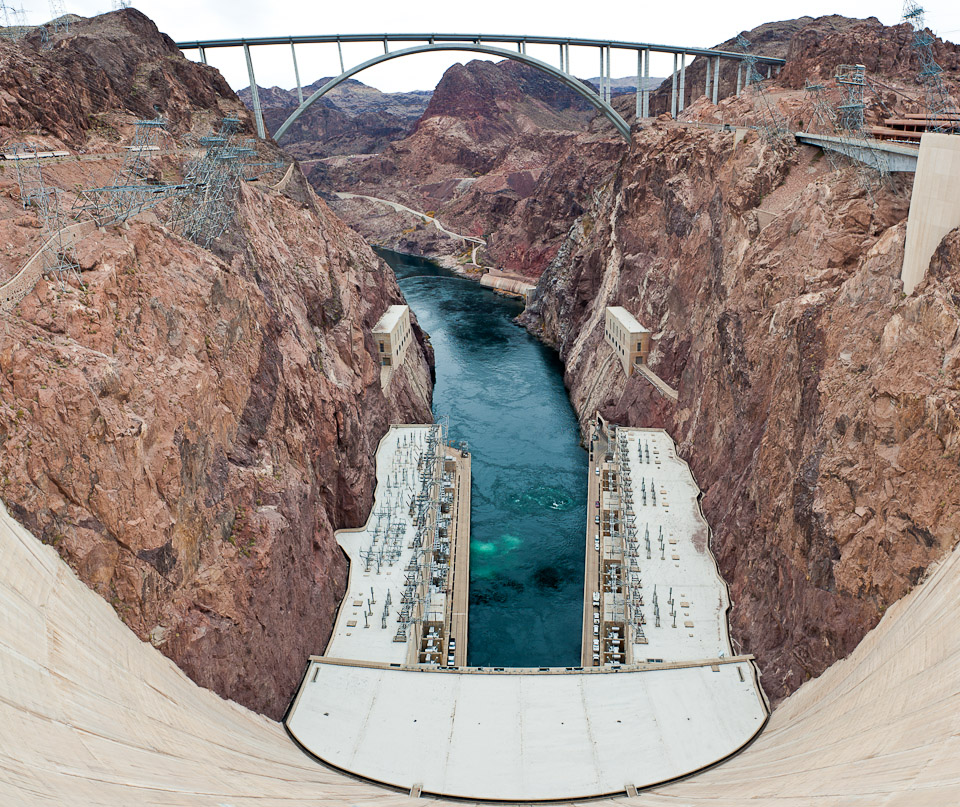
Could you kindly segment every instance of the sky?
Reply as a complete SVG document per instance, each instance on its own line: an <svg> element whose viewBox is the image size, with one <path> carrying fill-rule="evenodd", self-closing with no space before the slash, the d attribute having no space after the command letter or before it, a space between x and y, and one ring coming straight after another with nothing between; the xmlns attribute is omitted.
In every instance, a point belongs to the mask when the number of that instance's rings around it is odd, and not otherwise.
<svg viewBox="0 0 960 807"><path fill-rule="evenodd" d="M484 0L480 2L400 2L393 0L310 2L234 0L134 0L131 5L153 19L160 29L177 41L221 38L350 33L477 33L598 38L707 48L768 21L839 13L851 17L877 16L884 24L894 25L902 19L903 0L834 0L783 0L779 2L687 0L679 5L610 1L597 6L577 0ZM447 53L414 55L385 63L358 74L357 79L388 92L432 89L450 64L479 57L474 54ZM295 87L289 46L252 49L258 85ZM37 24L49 20L51 5L60 4L66 12L89 17L113 9L110 0L6 0L7 6L24 7L28 23ZM340 73L336 45L309 45L296 48L302 84ZM955 0L929 0L924 4L927 26L945 39L960 43L960 3ZM241 49L208 51L208 59L236 90L249 84ZM571 49L573 73L585 79L599 74L597 49ZM344 44L344 58L348 67L382 52L382 46L374 43ZM612 73L615 77L636 74L636 57L633 53L613 51ZM669 75L673 57L651 55L651 76ZM557 64L559 48L528 46L527 54ZM196 50L186 56L198 60Z"/></svg>

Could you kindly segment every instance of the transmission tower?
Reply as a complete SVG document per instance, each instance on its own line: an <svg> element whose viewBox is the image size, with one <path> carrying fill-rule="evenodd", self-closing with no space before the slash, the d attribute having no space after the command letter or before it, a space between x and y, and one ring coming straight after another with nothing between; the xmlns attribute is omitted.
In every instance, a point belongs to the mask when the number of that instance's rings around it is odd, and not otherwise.
<svg viewBox="0 0 960 807"><path fill-rule="evenodd" d="M46 247L41 255L45 274L56 276L61 287L65 289L67 273L74 272L79 280L79 266L71 255L71 250L62 236L67 223L63 208L60 188L47 188L44 184L38 151L35 146L19 144L12 147L12 153L17 157L16 162L21 202L25 209L33 208L37 210Z"/></svg>
<svg viewBox="0 0 960 807"><path fill-rule="evenodd" d="M763 77L757 67L758 57L750 52L751 42L741 34L737 36L736 44L743 52L743 61L746 67L747 83L755 85L757 94L763 107L763 124L759 127L761 134L768 143L779 146L785 145L785 137L789 132L789 128L770 102L763 88Z"/></svg>
<svg viewBox="0 0 960 807"><path fill-rule="evenodd" d="M131 4L131 0L113 0L113 10L120 10L124 9L129 8Z"/></svg>
<svg viewBox="0 0 960 807"><path fill-rule="evenodd" d="M846 89L847 96L846 103L839 105L839 124L842 129L856 136L862 136L864 129L864 115L865 105L864 100L865 68L863 64L854 65L842 64L837 67L835 77L838 85Z"/></svg>
<svg viewBox="0 0 960 807"><path fill-rule="evenodd" d="M942 69L936 61L933 52L934 38L926 28L924 9L914 0L905 0L903 19L912 25L914 31L911 46L916 53L921 66L918 77L925 90L925 111L929 122L926 127L928 131L953 131L946 118L946 113L955 113L955 109L942 79Z"/></svg>
<svg viewBox="0 0 960 807"><path fill-rule="evenodd" d="M30 208L34 202L44 191L44 187L38 153L38 148L24 144L14 144L11 153L17 157L15 162L20 193L21 203L24 209Z"/></svg>
<svg viewBox="0 0 960 807"><path fill-rule="evenodd" d="M864 91L867 84L864 65L838 65L835 76L838 85L845 93L844 101L835 110L826 98L826 88L821 84L807 84L806 89L810 97L815 115L826 134L836 137L844 148L840 152L852 163L857 180L871 201L875 202L873 191L875 177L871 169L875 169L882 183L883 179L889 176L889 164L885 153L873 147L873 140L866 136L864 114L865 108ZM824 151L833 169L841 168L841 156L827 147Z"/></svg>
<svg viewBox="0 0 960 807"><path fill-rule="evenodd" d="M114 177L111 185L82 191L78 196L73 211L76 218L88 213L100 226L122 221L159 203L173 195L183 193L186 189L181 185L156 185L144 184L143 180L150 174L149 156L159 149L160 138L168 122L159 117L151 120L138 120L135 125L135 132L124 160Z"/></svg>
<svg viewBox="0 0 960 807"><path fill-rule="evenodd" d="M51 15L51 23L54 33L69 33L69 17L67 17L63 0L49 0L49 7Z"/></svg>
<svg viewBox="0 0 960 807"><path fill-rule="evenodd" d="M256 155L255 150L248 145L236 145L235 135L240 123L238 118L226 118L222 122L219 132L202 138L200 142L206 149L203 155L187 165L184 184L194 190L178 198L170 218L170 228L203 247L209 247L229 226L235 213L239 186L244 177L247 158Z"/></svg>
<svg viewBox="0 0 960 807"><path fill-rule="evenodd" d="M25 11L21 8L15 8L0 1L0 15L2 15L3 24L3 28L0 32L0 37L15 40L22 38L29 30L26 24Z"/></svg>
<svg viewBox="0 0 960 807"><path fill-rule="evenodd" d="M811 84L807 81L805 89L810 99L814 114L824 134L835 136L839 135L835 111L826 99L824 84ZM824 149L823 152L834 170L838 170L840 166L837 152L830 149Z"/></svg>

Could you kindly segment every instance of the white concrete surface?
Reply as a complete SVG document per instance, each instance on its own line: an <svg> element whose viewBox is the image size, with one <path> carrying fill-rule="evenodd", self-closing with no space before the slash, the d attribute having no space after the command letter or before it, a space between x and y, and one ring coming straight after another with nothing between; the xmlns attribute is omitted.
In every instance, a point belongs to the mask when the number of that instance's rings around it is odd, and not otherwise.
<svg viewBox="0 0 960 807"><path fill-rule="evenodd" d="M661 658L667 662L720 657L732 654L726 616L730 605L728 592L709 547L709 530L699 505L699 489L686 463L677 456L674 442L664 430L617 427L617 434L625 434L639 541L638 561L644 599L642 610L646 618L644 629L647 644L634 644L634 659L641 662L648 658ZM653 604L654 591L659 601L660 627L656 625ZM645 534L649 529L651 552L647 558ZM646 505L641 492L641 482L645 482L647 490ZM663 548L658 540L662 530Z"/></svg>
<svg viewBox="0 0 960 807"><path fill-rule="evenodd" d="M905 293L910 295L925 276L934 252L945 235L960 225L960 136L927 132L922 135L909 212L904 257L901 274Z"/></svg>
<svg viewBox="0 0 960 807"><path fill-rule="evenodd" d="M381 334L390 335L399 322L402 316L409 312L409 307L406 305L395 304L389 306L376 324L373 329L374 336Z"/></svg>
<svg viewBox="0 0 960 807"><path fill-rule="evenodd" d="M350 561L348 589L338 613L334 630L326 650L326 655L341 658L402 664L407 662L409 642L394 642L398 626L396 618L404 588L404 571L416 552L412 543L416 533L415 521L409 512L409 504L421 487L416 461L425 450L427 435L431 427L427 425L402 426L392 425L378 446L376 462L376 484L374 504L366 524L361 529L337 531L336 537ZM402 537L398 542L399 555L392 563L386 560L378 568L376 563L371 563L369 572L361 552L384 547L384 533L389 529L395 529ZM389 591L391 601L386 627L383 628L382 615ZM372 615L364 616L371 609Z"/></svg>
<svg viewBox="0 0 960 807"><path fill-rule="evenodd" d="M766 713L755 686L750 662L662 670L573 672L400 670L355 666L314 659L287 724L294 737L317 757L344 770L407 789L419 784L424 793L484 799L527 800L578 798L623 792L627 783L642 787L683 775L725 758L749 741L763 725Z"/></svg>
<svg viewBox="0 0 960 807"><path fill-rule="evenodd" d="M0 804L16 807L132 807L410 807L423 802L318 765L292 744L280 725L198 687L156 649L138 640L104 600L84 586L55 552L28 533L0 505ZM850 656L805 685L776 709L760 738L733 759L686 780L653 789L633 799L603 799L597 805L629 804L646 807L949 807L960 804L960 626L960 551L955 550L921 586L890 609Z"/></svg>

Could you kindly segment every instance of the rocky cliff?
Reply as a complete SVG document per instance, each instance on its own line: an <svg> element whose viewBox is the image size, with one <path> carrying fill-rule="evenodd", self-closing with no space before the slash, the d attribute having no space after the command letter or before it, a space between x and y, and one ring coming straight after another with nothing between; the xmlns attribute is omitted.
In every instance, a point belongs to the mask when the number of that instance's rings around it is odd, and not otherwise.
<svg viewBox="0 0 960 807"><path fill-rule="evenodd" d="M186 60L169 37L159 32L148 18L131 8L71 24L69 35L51 34L49 48L42 45L39 31L16 42L0 38L0 133L7 141L22 142L26 131L52 137L71 147L89 147L92 142L118 140L115 123L126 113L141 118L155 118L159 112L170 121L171 131L182 132L226 114L242 113L243 107L219 73L212 68Z"/></svg>
<svg viewBox="0 0 960 807"><path fill-rule="evenodd" d="M82 283L44 280L0 324L0 494L17 518L60 552L86 583L105 597L138 635L159 647L199 683L275 718L281 714L298 680L304 658L324 648L346 580L346 562L332 531L362 523L371 504L376 445L391 422L431 420L428 348L420 331L404 367L384 390L371 328L389 304L403 301L392 272L313 193L295 166L277 187L242 185L235 222L211 252L175 236L162 226L163 207L124 226L104 228L78 246ZM145 61L162 65L168 111L188 123L211 118L218 106L241 107L212 70L166 52L166 40L137 12L129 9L76 25L72 37L33 55L56 87L83 58L80 52L104 30L126 30L106 68L88 64L92 82L105 90L93 99L81 86L41 139L52 146L60 135L91 148L106 148L101 132L83 126L89 108L129 134L131 106L121 95ZM0 259L6 264L37 239L35 215L20 208L15 175L5 172L0 183L0 228L9 247ZM46 170L46 180L70 200L86 163L66 162ZM25 93L0 119L8 127L50 115ZM183 166L169 157L156 170L174 176ZM109 177L117 162L106 156L99 171ZM138 58L123 66L127 52Z"/></svg>
<svg viewBox="0 0 960 807"><path fill-rule="evenodd" d="M585 423L597 410L617 424L667 427L698 477L720 567L732 588L734 636L761 661L766 691L778 699L850 651L888 605L906 593L956 540L960 517L960 394L960 301L955 292L959 270L956 232L943 243L930 278L915 295L905 299L900 278L910 180L877 191L873 206L849 169L834 175L814 151L773 151L752 133L737 145L733 134L676 130L665 124L638 133L615 177L572 229L557 258L542 276L527 324L560 349L574 405ZM641 375L627 378L603 338L603 312L606 305L625 305L656 333L650 366L680 392L677 405L662 397Z"/></svg>

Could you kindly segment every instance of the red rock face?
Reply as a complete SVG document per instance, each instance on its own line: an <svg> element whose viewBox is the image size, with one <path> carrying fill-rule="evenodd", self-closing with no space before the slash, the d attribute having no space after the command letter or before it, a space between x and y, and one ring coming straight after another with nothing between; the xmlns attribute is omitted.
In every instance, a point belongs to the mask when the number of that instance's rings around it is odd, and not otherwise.
<svg viewBox="0 0 960 807"><path fill-rule="evenodd" d="M199 683L272 717L280 717L299 679L306 656L324 649L346 580L346 562L332 531L362 524L371 505L376 446L391 422L431 421L430 348L416 325L417 343L387 389L381 389L379 360L371 329L388 305L403 301L391 270L314 195L297 168L279 190L243 183L236 221L210 252L174 235L150 212L128 226L105 228L82 241L78 249L84 285L64 289L45 279L0 324L0 494L15 517L58 552L142 639L151 641ZM117 132L103 134L106 123L130 133L131 113L153 117L153 98L163 102L174 132L207 127L243 107L213 70L188 63L140 13L128 10L77 24L52 50L30 52L31 43L0 43L0 57L22 48L28 78L0 101L5 126L41 123L45 144L58 138L86 148L114 151ZM0 278L10 277L40 242L35 212L23 212L14 174L8 170L0 179L0 230L7 247L0 259ZM77 187L110 183L117 159L45 166L45 182L61 189L68 210ZM156 161L155 173L179 178L181 162L168 157ZM15 131L14 142L37 136ZM282 156L260 143L270 160ZM144 88L165 85L153 96Z"/></svg>
<svg viewBox="0 0 960 807"><path fill-rule="evenodd" d="M423 350L415 348L386 394L380 387L379 362L370 330L387 305L402 300L390 270L321 204L245 189L240 222L218 258L149 224L133 224L128 232L109 230L81 247L86 293L62 293L44 281L7 321L0 343L0 412L2 496L16 517L59 552L143 639L150 639L199 683L275 718L282 713L308 654L323 651L345 583L346 562L333 537L333 529L361 524L371 503L376 444L391 422L430 421L430 380Z"/></svg>

